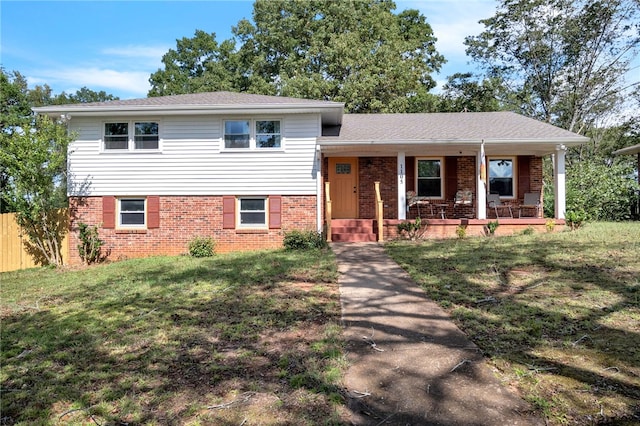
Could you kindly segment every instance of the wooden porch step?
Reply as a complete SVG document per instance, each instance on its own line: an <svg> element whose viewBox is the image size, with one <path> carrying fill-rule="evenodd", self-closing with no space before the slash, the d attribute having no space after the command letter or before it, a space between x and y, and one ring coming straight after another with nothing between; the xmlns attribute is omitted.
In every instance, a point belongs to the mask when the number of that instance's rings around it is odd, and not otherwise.
<svg viewBox="0 0 640 426"><path fill-rule="evenodd" d="M373 242L377 241L377 237L374 231L374 220L370 219L333 219L331 229L332 241L337 242Z"/></svg>

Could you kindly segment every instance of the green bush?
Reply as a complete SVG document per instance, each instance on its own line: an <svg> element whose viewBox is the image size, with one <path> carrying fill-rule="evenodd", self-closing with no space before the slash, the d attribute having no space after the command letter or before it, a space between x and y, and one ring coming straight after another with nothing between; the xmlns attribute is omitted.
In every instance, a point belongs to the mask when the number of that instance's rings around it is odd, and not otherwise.
<svg viewBox="0 0 640 426"><path fill-rule="evenodd" d="M196 236L189 242L188 249L189 255L193 257L199 258L206 257L210 257L214 256L215 252L215 248L216 242L210 237L206 237Z"/></svg>
<svg viewBox="0 0 640 426"><path fill-rule="evenodd" d="M306 231L294 230L284 232L284 237L283 244L287 250L299 250L323 248L328 246L323 234L312 230Z"/></svg>
<svg viewBox="0 0 640 426"><path fill-rule="evenodd" d="M565 215L565 219L566 223L571 229L571 230L575 230L581 227L587 219L587 214L583 210L580 209L576 210L568 210Z"/></svg>
<svg viewBox="0 0 640 426"><path fill-rule="evenodd" d="M83 262L87 264L97 263L105 260L107 256L102 254L102 246L104 245L104 241L99 238L97 226L90 226L81 222L78 224L79 232L79 236L80 244L77 246L79 254Z"/></svg>
<svg viewBox="0 0 640 426"><path fill-rule="evenodd" d="M494 235L495 232L499 225L499 224L498 220L494 221L489 221L487 224L487 228L489 232L490 235Z"/></svg>
<svg viewBox="0 0 640 426"><path fill-rule="evenodd" d="M460 225L456 227L456 234L459 239L462 239L466 238L467 234L467 226L465 225Z"/></svg>
<svg viewBox="0 0 640 426"><path fill-rule="evenodd" d="M592 161L584 161L567 168L567 181L566 185L567 195L566 203L567 211L581 212L586 215L585 220L606 221L615 221L626 220L630 218L631 208L633 201L633 192L637 187L632 168L624 164L617 164L609 165Z"/></svg>
<svg viewBox="0 0 640 426"><path fill-rule="evenodd" d="M402 222L397 225L398 232L400 236L404 236L410 240L414 240L418 238L422 235L423 231L422 226L422 221L420 217L417 217L414 222L408 221Z"/></svg>

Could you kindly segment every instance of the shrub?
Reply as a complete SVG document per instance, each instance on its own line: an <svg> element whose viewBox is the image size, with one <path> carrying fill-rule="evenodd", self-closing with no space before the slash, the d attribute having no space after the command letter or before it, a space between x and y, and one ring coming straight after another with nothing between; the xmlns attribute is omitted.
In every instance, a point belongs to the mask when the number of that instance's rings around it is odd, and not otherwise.
<svg viewBox="0 0 640 426"><path fill-rule="evenodd" d="M629 219L633 200L633 192L637 187L637 183L633 175L633 169L626 164L615 164L611 165L589 161L582 161L567 168L566 197L567 210L585 214L585 219L601 221L617 221Z"/></svg>
<svg viewBox="0 0 640 426"><path fill-rule="evenodd" d="M565 217L566 222L573 231L581 227L587 219L587 214L583 210L579 209L577 210L570 210L566 212Z"/></svg>
<svg viewBox="0 0 640 426"><path fill-rule="evenodd" d="M80 244L77 246L79 254L83 262L87 264L97 263L105 260L107 256L102 256L102 246L104 245L104 241L99 238L97 226L90 226L81 222L78 224L79 232L79 236Z"/></svg>
<svg viewBox="0 0 640 426"><path fill-rule="evenodd" d="M212 257L215 253L215 247L216 243L211 237L207 237L195 236L189 243L188 247L189 255L193 257L199 258L206 257Z"/></svg>
<svg viewBox="0 0 640 426"><path fill-rule="evenodd" d="M495 232L499 225L499 223L496 219L496 221L489 221L487 224L487 228L489 232L490 235L494 235Z"/></svg>
<svg viewBox="0 0 640 426"><path fill-rule="evenodd" d="M458 225L456 229L456 234L459 239L463 239L466 237L467 227L466 225Z"/></svg>
<svg viewBox="0 0 640 426"><path fill-rule="evenodd" d="M402 236L404 236L410 240L414 240L421 236L423 231L421 217L417 217L414 222L408 221L402 222L397 225L398 233Z"/></svg>
<svg viewBox="0 0 640 426"><path fill-rule="evenodd" d="M532 235L535 233L535 229L531 226L528 226L528 227L521 231L521 235Z"/></svg>
<svg viewBox="0 0 640 426"><path fill-rule="evenodd" d="M549 231L549 233L554 231L556 224L554 219L549 219L545 222L545 226L548 233Z"/></svg>
<svg viewBox="0 0 640 426"><path fill-rule="evenodd" d="M326 240L323 234L312 230L306 231L294 230L284 232L284 237L283 244L287 250L299 250L323 248L327 246Z"/></svg>

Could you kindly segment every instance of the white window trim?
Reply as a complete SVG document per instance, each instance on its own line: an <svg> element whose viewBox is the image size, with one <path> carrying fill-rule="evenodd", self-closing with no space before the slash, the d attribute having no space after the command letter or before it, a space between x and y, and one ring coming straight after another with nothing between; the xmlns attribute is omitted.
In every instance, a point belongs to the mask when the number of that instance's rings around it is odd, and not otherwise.
<svg viewBox="0 0 640 426"><path fill-rule="evenodd" d="M133 196L129 196L125 197L116 197L116 229L147 229L148 219L148 212L147 197ZM121 223L121 200L144 200L144 224L140 225L129 225Z"/></svg>
<svg viewBox="0 0 640 426"><path fill-rule="evenodd" d="M115 118L111 120L104 120L101 124L101 129L100 152L110 154L139 153L153 153L162 152L163 140L162 132L163 128L161 120L153 118L144 118L132 120L123 120ZM158 149L135 149L135 123L153 122L158 124ZM128 145L127 149L105 149L105 125L110 123L128 123Z"/></svg>
<svg viewBox="0 0 640 426"><path fill-rule="evenodd" d="M440 189L440 197L435 197L425 196L425 198L432 200L445 200L445 186L445 157L416 157L415 166L415 190L416 194L418 193L419 169L418 162L421 160L440 160L440 178L441 182Z"/></svg>
<svg viewBox="0 0 640 426"><path fill-rule="evenodd" d="M285 139L283 130L284 128L284 119L275 117L248 118L236 117L228 117L221 120L221 151L228 152L281 152L285 150ZM249 148L227 148L225 145L225 123L228 121L248 121L250 130L249 139ZM280 147L267 148L259 147L257 145L256 130L256 121L276 121L280 122Z"/></svg>
<svg viewBox="0 0 640 426"><path fill-rule="evenodd" d="M265 196L237 196L236 199L236 229L255 229L264 230L269 228L269 197ZM264 200L265 224L241 224L241 199L263 199Z"/></svg>
<svg viewBox="0 0 640 426"><path fill-rule="evenodd" d="M493 160L512 160L512 192L513 196L500 196L500 199L511 200L517 199L517 187L518 173L517 156L492 156L487 158L487 190L489 195L491 193L490 178L490 162Z"/></svg>

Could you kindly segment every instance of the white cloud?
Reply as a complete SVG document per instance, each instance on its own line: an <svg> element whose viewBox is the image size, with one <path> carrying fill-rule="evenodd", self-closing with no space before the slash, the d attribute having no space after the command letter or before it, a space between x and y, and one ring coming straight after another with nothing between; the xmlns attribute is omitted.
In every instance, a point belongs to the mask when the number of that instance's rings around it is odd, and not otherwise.
<svg viewBox="0 0 640 426"><path fill-rule="evenodd" d="M72 68L48 70L39 70L36 75L27 77L30 84L42 84L46 83L52 87L66 87L65 91L73 93L76 89L71 89L85 86L95 91L104 90L108 93L119 92L125 92L126 96L145 97L150 88L148 80L150 75L149 71L128 71L105 69L89 67L85 68L82 67ZM118 95L123 98L125 95Z"/></svg>
<svg viewBox="0 0 640 426"><path fill-rule="evenodd" d="M127 45L129 46L108 47L101 50L101 54L111 56L116 56L128 58L143 58L155 60L156 62L160 63L163 55L169 50L169 47L161 46Z"/></svg>

